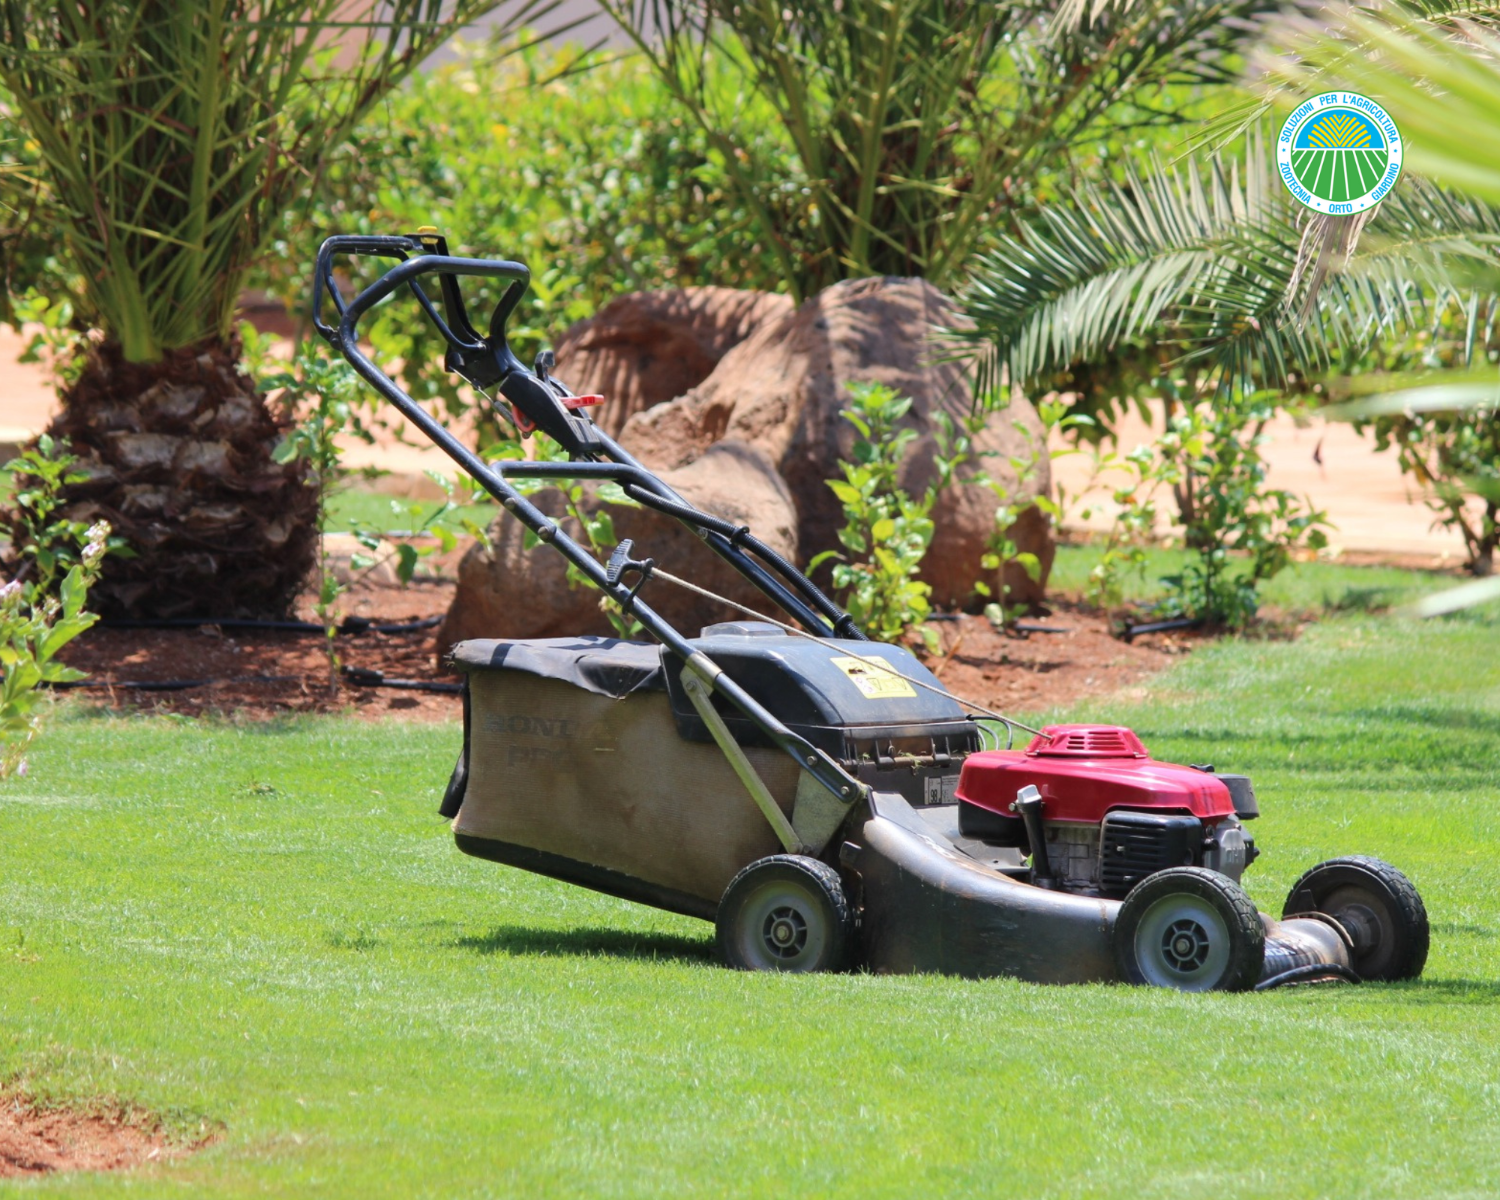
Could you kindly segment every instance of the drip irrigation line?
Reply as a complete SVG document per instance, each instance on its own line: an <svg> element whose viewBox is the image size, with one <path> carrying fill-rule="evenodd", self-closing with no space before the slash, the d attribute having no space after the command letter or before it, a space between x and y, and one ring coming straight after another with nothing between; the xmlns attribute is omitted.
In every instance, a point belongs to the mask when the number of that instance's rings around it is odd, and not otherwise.
<svg viewBox="0 0 1500 1200"><path fill-rule="evenodd" d="M1122 630L1121 637L1127 644L1131 644L1136 636L1152 633L1200 628L1206 622L1201 618L1179 618L1175 619L1135 624L1126 623Z"/></svg>
<svg viewBox="0 0 1500 1200"><path fill-rule="evenodd" d="M302 682L308 677L301 675L273 675L258 674L223 678L138 681L113 681L91 680L60 682L42 685L58 690L117 690L151 692L173 692L205 687L232 685ZM350 685L360 687L377 687L448 694L462 694L462 685L457 683L387 678L380 671L362 668L342 667L341 674Z"/></svg>
<svg viewBox="0 0 1500 1200"><path fill-rule="evenodd" d="M129 690L155 692L177 691L226 684L300 682L304 676L278 675L249 675L219 679L190 679L147 681L108 681L90 680L57 682L46 685L58 690Z"/></svg>
<svg viewBox="0 0 1500 1200"><path fill-rule="evenodd" d="M326 626L315 622L266 620L241 618L180 618L105 619L99 622L100 627L122 629L198 629L209 626L220 628L293 632L326 635ZM377 623L368 618L350 616L344 619L335 629L338 635L358 635L370 632L386 635L421 631L439 626L444 618L437 616L401 623Z"/></svg>
<svg viewBox="0 0 1500 1200"><path fill-rule="evenodd" d="M351 685L361 687L379 687L450 694L462 694L463 684L456 683L389 678L377 669L343 666L340 670L341 676Z"/></svg>
<svg viewBox="0 0 1500 1200"><path fill-rule="evenodd" d="M1002 722L1009 728L1017 728L1041 737L1042 731L959 696L944 688L935 686L900 672L883 660L864 656L845 648L843 654L933 693L944 696L981 714ZM648 575L658 577L707 598L721 603L744 614L774 625L790 633L823 645L824 640L796 627L775 619L671 574L658 566L653 566Z"/></svg>

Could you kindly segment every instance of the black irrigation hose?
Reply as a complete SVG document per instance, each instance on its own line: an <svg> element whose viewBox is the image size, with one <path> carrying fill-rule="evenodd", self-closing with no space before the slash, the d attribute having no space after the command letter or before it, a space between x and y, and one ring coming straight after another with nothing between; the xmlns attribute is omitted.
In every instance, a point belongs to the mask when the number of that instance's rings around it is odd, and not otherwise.
<svg viewBox="0 0 1500 1200"><path fill-rule="evenodd" d="M1120 636L1128 645L1137 636L1151 633L1200 628L1205 622L1200 618L1181 618L1176 619L1136 624L1125 623Z"/></svg>
<svg viewBox="0 0 1500 1200"><path fill-rule="evenodd" d="M1307 964L1293 968L1261 981L1254 986L1253 991L1262 992L1283 986L1326 979L1329 975L1344 982L1361 983L1361 977L1352 969L1341 964L1326 963L1324 964Z"/></svg>
<svg viewBox="0 0 1500 1200"><path fill-rule="evenodd" d="M464 686L458 683L387 678L382 671L374 669L344 666L340 670L345 682L358 687L379 687L450 694L461 694Z"/></svg>
<svg viewBox="0 0 1500 1200"><path fill-rule="evenodd" d="M145 681L122 681L116 682L89 680L51 683L46 685L58 690L90 689L95 690L128 690L154 692L165 692L185 690L219 684L269 683L302 681L303 676L271 675L251 675L221 679Z"/></svg>
<svg viewBox="0 0 1500 1200"><path fill-rule="evenodd" d="M152 681L120 681L116 682L92 680L63 682L46 685L58 690L123 690L149 692L171 692L218 685L301 682L306 678L300 675L250 675L215 679L187 679ZM463 686L457 683L386 678L381 671L362 668L344 667L340 670L347 683L360 687L378 687L449 694L462 694Z"/></svg>
<svg viewBox="0 0 1500 1200"><path fill-rule="evenodd" d="M223 629L241 629L326 634L325 626L315 622L203 617L199 618L108 619L99 622L99 627L125 629L198 629L209 625ZM369 632L386 635L421 631L439 626L444 618L436 616L406 623L380 624L364 617L350 616L341 621L336 631L339 635L357 635Z"/></svg>

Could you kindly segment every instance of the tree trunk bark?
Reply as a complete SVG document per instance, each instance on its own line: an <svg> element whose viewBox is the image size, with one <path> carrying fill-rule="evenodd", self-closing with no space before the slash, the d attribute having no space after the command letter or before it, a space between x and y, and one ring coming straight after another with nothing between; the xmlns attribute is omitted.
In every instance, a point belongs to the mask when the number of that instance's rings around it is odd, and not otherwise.
<svg viewBox="0 0 1500 1200"><path fill-rule="evenodd" d="M48 432L68 441L87 480L67 487L66 514L80 522L107 519L135 556L108 555L90 604L107 617L285 617L308 579L316 557L319 498L304 463L276 464L270 456L283 431L238 363L237 345L216 340L145 363L127 362L118 344L105 344L92 351L81 375L62 395L63 410Z"/></svg>

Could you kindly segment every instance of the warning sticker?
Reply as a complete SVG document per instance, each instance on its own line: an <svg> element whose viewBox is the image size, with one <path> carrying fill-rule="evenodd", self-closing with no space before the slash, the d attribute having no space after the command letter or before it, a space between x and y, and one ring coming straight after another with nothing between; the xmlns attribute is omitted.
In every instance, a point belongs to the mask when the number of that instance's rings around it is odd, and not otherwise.
<svg viewBox="0 0 1500 1200"><path fill-rule="evenodd" d="M910 683L891 671L884 670L876 663L850 657L835 657L830 661L846 674L865 697L873 699L904 698L916 698L916 693Z"/></svg>

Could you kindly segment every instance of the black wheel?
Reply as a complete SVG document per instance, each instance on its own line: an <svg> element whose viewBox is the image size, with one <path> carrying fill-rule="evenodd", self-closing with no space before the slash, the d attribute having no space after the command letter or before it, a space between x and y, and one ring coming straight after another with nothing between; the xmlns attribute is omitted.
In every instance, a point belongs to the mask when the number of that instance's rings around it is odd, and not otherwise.
<svg viewBox="0 0 1500 1200"><path fill-rule="evenodd" d="M1124 900L1118 913L1114 935L1115 957L1121 974L1128 982L1193 991L1250 989L1260 978L1264 959L1265 929L1259 914L1246 892L1232 880L1213 871L1194 867L1177 867L1158 872L1137 883Z"/></svg>
<svg viewBox="0 0 1500 1200"><path fill-rule="evenodd" d="M1424 905L1416 889L1402 872L1381 860L1365 856L1350 856L1327 861L1308 870L1291 889L1283 913L1283 919L1310 912L1322 913L1338 921L1353 942L1352 967L1363 980L1388 981L1416 978L1422 973L1429 949L1429 924Z"/></svg>
<svg viewBox="0 0 1500 1200"><path fill-rule="evenodd" d="M740 871L727 888L719 906L716 922L718 947L725 964L738 969L801 972L838 970L844 966L853 941L852 914L837 871L816 859L797 855L777 855L758 860Z"/></svg>

